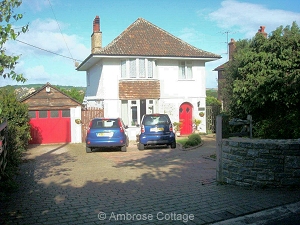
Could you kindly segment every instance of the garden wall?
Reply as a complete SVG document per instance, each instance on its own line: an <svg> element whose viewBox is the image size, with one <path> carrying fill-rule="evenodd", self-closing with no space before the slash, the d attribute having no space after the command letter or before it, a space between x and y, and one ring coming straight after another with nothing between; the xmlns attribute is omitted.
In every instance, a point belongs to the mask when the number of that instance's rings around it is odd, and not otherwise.
<svg viewBox="0 0 300 225"><path fill-rule="evenodd" d="M231 138L227 139L221 139L218 144L217 151L217 158L218 162L217 173L217 180L223 182L243 186L277 187L281 187L300 186L300 139L292 140L277 140L261 139L239 138Z"/></svg>

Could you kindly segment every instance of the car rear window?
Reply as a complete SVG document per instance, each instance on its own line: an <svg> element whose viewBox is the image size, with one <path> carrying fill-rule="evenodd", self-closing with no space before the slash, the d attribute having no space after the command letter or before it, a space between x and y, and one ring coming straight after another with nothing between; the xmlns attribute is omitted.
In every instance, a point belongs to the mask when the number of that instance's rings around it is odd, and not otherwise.
<svg viewBox="0 0 300 225"><path fill-rule="evenodd" d="M116 119L100 119L96 120L93 120L91 128L115 128L119 127L118 122L118 120Z"/></svg>
<svg viewBox="0 0 300 225"><path fill-rule="evenodd" d="M170 123L168 116L164 115L147 115L144 117L144 121L143 124L146 125L151 125L166 124Z"/></svg>

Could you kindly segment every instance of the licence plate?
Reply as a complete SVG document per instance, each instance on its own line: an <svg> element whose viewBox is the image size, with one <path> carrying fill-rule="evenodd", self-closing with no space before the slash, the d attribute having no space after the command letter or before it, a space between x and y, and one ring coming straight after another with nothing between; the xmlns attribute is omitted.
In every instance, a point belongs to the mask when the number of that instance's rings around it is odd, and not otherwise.
<svg viewBox="0 0 300 225"><path fill-rule="evenodd" d="M150 132L157 132L165 130L163 129L165 128L160 128L154 127L156 128L152 128L151 127Z"/></svg>
<svg viewBox="0 0 300 225"><path fill-rule="evenodd" d="M113 136L113 132L108 132L106 133L96 133L96 136L99 137L112 137Z"/></svg>

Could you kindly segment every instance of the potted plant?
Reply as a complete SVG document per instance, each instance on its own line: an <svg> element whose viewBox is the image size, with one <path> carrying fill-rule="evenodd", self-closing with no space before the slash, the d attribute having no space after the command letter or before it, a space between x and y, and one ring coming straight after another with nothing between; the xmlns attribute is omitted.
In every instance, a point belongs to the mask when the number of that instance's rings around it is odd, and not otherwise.
<svg viewBox="0 0 300 225"><path fill-rule="evenodd" d="M181 131L182 122L174 122L173 125L174 129L175 127L175 132L177 136L180 136L180 129Z"/></svg>
<svg viewBox="0 0 300 225"><path fill-rule="evenodd" d="M205 113L204 115L204 112L200 112L199 115L200 117L204 117Z"/></svg>
<svg viewBox="0 0 300 225"><path fill-rule="evenodd" d="M201 120L195 119L194 118L193 122L195 126L195 131L197 131L200 124L201 124Z"/></svg>

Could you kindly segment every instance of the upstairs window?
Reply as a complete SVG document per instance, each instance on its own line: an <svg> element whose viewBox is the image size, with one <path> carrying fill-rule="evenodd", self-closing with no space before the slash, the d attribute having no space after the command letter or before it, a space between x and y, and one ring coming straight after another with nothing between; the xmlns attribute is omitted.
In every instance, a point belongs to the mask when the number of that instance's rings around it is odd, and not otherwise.
<svg viewBox="0 0 300 225"><path fill-rule="evenodd" d="M144 58L139 58L137 59L122 60L121 63L121 78L128 78L133 79L131 78L147 79L151 78L150 79L154 77L154 73L155 61L153 60L148 59Z"/></svg>
<svg viewBox="0 0 300 225"><path fill-rule="evenodd" d="M188 80L193 79L192 68L192 62L188 61L182 61L181 63L180 61L179 68L179 79L183 79Z"/></svg>
<svg viewBox="0 0 300 225"><path fill-rule="evenodd" d="M124 78L126 77L126 60L122 60L121 63L121 77Z"/></svg>
<svg viewBox="0 0 300 225"><path fill-rule="evenodd" d="M141 78L145 78L146 76L146 70L145 63L145 59L140 59L138 60L139 62L139 77Z"/></svg>
<svg viewBox="0 0 300 225"><path fill-rule="evenodd" d="M132 78L136 78L136 60L134 59L130 59L129 62L129 67L130 65L129 70L129 74L130 76L128 77Z"/></svg>
<svg viewBox="0 0 300 225"><path fill-rule="evenodd" d="M154 61L154 60L148 60L148 78L153 78L154 64L155 66Z"/></svg>

